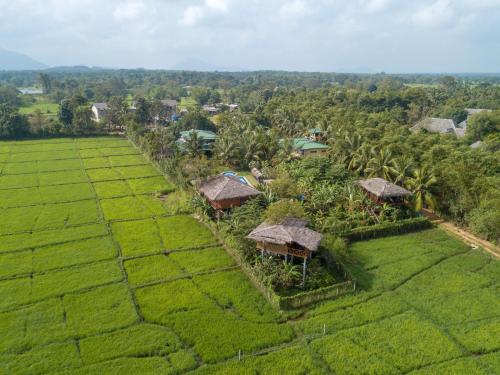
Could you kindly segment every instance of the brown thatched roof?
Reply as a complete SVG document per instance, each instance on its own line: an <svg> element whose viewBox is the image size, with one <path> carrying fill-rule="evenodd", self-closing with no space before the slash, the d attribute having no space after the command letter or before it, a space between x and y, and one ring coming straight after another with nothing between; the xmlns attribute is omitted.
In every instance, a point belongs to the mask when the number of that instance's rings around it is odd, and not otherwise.
<svg viewBox="0 0 500 375"><path fill-rule="evenodd" d="M370 193L380 198L391 198L408 196L412 194L411 192L399 186L377 177L359 181L358 184L364 189Z"/></svg>
<svg viewBox="0 0 500 375"><path fill-rule="evenodd" d="M261 192L254 188L241 182L239 179L231 176L217 175L218 176L213 176L201 183L198 189L202 194L212 201L217 201L238 198L245 198L257 196L261 194Z"/></svg>
<svg viewBox="0 0 500 375"><path fill-rule="evenodd" d="M317 250L323 235L306 227L307 221L299 219L290 218L285 220L280 224L271 224L264 222L252 231L247 237L248 238L257 241L282 245L296 243L312 251L316 251Z"/></svg>

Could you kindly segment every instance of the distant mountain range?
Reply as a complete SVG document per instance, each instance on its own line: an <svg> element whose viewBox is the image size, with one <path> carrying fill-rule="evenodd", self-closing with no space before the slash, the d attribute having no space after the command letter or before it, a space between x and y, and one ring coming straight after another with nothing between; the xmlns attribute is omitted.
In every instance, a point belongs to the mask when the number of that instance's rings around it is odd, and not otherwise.
<svg viewBox="0 0 500 375"><path fill-rule="evenodd" d="M6 50L0 47L0 70L35 70L44 69L48 67L48 66L24 54L12 51Z"/></svg>

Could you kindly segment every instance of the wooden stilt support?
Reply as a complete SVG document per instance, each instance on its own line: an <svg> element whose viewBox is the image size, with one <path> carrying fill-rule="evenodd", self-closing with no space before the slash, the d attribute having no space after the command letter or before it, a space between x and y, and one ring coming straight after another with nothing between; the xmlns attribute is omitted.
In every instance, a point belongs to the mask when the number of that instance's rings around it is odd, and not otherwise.
<svg viewBox="0 0 500 375"><path fill-rule="evenodd" d="M307 267L307 258L304 258L303 266L303 270L302 285L303 289L305 286L306 271Z"/></svg>

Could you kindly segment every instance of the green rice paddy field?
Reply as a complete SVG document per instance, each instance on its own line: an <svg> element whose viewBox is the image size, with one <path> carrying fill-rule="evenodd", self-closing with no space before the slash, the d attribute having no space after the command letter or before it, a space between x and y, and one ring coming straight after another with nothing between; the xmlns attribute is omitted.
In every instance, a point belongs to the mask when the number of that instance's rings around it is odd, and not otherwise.
<svg viewBox="0 0 500 375"><path fill-rule="evenodd" d="M61 139L0 143L0 374L169 374L173 373L280 374L440 374L494 374L500 372L500 263L479 250L473 250L437 229L408 235L354 243L351 248L354 259L349 266L359 282L357 294L307 308L288 319L278 314L253 287L207 229L188 215L172 215L152 193L158 190L174 188L126 139L104 138Z"/></svg>

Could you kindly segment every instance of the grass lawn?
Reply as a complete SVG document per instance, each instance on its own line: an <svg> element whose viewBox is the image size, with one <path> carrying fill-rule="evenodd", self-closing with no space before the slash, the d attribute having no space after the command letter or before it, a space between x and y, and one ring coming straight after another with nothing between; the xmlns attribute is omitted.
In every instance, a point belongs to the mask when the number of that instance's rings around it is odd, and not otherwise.
<svg viewBox="0 0 500 375"><path fill-rule="evenodd" d="M19 112L22 114L27 115L34 113L37 109L41 111L43 115L48 115L55 116L58 114L59 108L59 104L55 103L43 102L37 102L29 106L27 106L21 107Z"/></svg>
<svg viewBox="0 0 500 375"><path fill-rule="evenodd" d="M304 308L291 320L275 311L240 271L209 230L189 215L179 213L180 202L189 198L161 175L123 138L98 137L75 139L55 139L0 143L0 374L177 374L191 372L195 374L462 374L492 374L500 372L500 263L479 250L473 250L437 228L405 235L351 243L347 266L356 277L358 293ZM163 203L152 194L159 190L174 191Z"/></svg>

